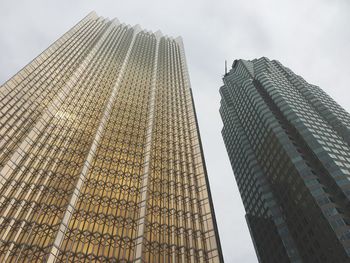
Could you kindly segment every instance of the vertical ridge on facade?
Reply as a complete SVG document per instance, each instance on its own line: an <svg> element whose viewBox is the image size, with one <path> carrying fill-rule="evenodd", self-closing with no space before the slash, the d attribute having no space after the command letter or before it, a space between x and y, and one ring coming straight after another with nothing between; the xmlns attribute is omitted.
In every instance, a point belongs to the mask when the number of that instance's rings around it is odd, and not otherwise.
<svg viewBox="0 0 350 263"><path fill-rule="evenodd" d="M144 163L143 176L141 186L141 200L139 204L140 209L138 221L137 226L137 230L135 254L135 262L142 262L142 255L144 234L146 215L148 186L150 170L151 148L153 130L154 126L154 120L155 100L156 88L158 65L159 41L161 36L160 32L155 35L156 41L156 46L154 58L153 67L150 96L150 100L148 112L148 118L146 128L147 130L145 146L145 152Z"/></svg>
<svg viewBox="0 0 350 263"><path fill-rule="evenodd" d="M101 139L101 136L104 130L106 123L108 120L111 108L115 101L117 91L120 79L123 75L126 63L128 62L129 55L134 42L136 36L138 32L137 28L134 28L133 36L128 50L124 61L122 65L117 79L112 91L110 95L103 113L103 116L97 130L83 168L75 188L69 204L62 221L49 257L48 262L54 262L64 235L68 227L70 217L75 208L76 203L78 198L88 170L94 157L97 147ZM114 25L118 25L115 20ZM106 31L105 35L110 32Z"/></svg>

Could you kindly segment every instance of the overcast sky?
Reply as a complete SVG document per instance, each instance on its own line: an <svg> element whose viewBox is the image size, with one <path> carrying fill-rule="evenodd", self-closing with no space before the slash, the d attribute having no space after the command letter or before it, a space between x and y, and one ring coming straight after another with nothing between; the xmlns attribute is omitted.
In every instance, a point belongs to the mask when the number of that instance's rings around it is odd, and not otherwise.
<svg viewBox="0 0 350 263"><path fill-rule="evenodd" d="M250 59L265 56L271 59L276 59L309 82L320 86L348 111L350 111L350 99L348 85L350 74L350 2L346 0L264 0L192 1L188 0L156 1L110 0L89 0L30 1L0 0L0 84L3 83L91 11L94 10L101 16L112 18L116 17L122 22L133 25L140 24L143 28L154 31L160 29L164 34L175 37L181 35L184 41L191 80L215 208L224 256L226 262L242 262L246 263L257 262L254 250L244 217L244 208L233 175L221 135L222 123L218 110L220 102L218 90L221 85L225 58L231 66L233 60L239 58Z"/></svg>

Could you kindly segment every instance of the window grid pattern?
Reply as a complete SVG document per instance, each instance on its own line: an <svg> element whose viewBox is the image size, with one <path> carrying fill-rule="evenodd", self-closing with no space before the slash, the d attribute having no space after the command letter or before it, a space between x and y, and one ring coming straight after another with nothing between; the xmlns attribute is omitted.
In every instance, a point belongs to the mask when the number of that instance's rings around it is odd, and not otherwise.
<svg viewBox="0 0 350 263"><path fill-rule="evenodd" d="M224 123L223 136L247 214L247 220L258 256L262 262L285 262L276 258L275 245L266 245L267 239L282 239L285 250L286 262L326 262L330 261L349 262L349 242L347 233L349 233L349 187L350 182L348 162L349 149L347 125L348 114L319 88L309 84L276 61L261 58L253 61L235 60L232 70L224 77L224 86L220 89L222 100L220 112ZM268 217L273 227L267 231L261 230L261 224ZM263 186L266 182L269 186L269 192L265 192ZM342 121L336 119L342 117Z"/></svg>
<svg viewBox="0 0 350 263"><path fill-rule="evenodd" d="M1 134L5 135L1 141L0 164L1 169L11 155L19 145L21 141L39 118L40 115L57 94L68 81L91 48L92 43L99 37L102 31L103 23L84 22L78 30L74 28L69 32L73 31L72 33L64 36L59 40L50 48L44 52L17 74L2 86L3 91L1 94L1 112L2 116L1 121L2 127Z"/></svg>
<svg viewBox="0 0 350 263"><path fill-rule="evenodd" d="M221 254L207 182L181 40L163 36L125 25L113 20L105 19L91 13L1 87L0 100L2 129L0 147L0 261L5 262L161 262L223 262ZM146 188L142 187L143 179L148 177ZM141 248L141 257L137 258L137 247ZM141 240L139 234L140 225L143 230ZM150 98L154 87L154 101ZM144 207L146 212L145 217L141 218ZM149 131L150 119L153 127ZM148 140L151 147L145 147Z"/></svg>
<svg viewBox="0 0 350 263"><path fill-rule="evenodd" d="M161 38L159 51L158 72L155 116L154 139L152 143L152 159L147 208L148 213L147 218L145 258L146 262L197 262L215 262L218 256L211 218L209 204L205 187L205 181L195 123L190 91L184 88L185 83L184 74L181 68L181 55L179 47L175 41L169 41Z"/></svg>

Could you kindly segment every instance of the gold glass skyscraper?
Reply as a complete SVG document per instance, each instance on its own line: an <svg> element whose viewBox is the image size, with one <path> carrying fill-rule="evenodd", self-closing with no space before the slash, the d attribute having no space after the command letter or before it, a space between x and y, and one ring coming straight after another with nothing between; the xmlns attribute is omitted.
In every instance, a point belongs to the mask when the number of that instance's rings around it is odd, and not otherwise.
<svg viewBox="0 0 350 263"><path fill-rule="evenodd" d="M194 108L182 40L143 30L138 26L131 27L120 23L116 20L108 20L91 13L20 71L0 88L0 262L223 262L222 257Z"/></svg>

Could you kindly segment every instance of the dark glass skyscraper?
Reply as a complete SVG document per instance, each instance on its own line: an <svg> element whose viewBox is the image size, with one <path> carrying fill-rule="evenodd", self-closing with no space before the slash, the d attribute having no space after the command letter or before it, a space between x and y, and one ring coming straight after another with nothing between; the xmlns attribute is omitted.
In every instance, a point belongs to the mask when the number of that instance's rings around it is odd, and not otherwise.
<svg viewBox="0 0 350 263"><path fill-rule="evenodd" d="M0 90L0 262L169 262L174 263L197 262L218 263L222 259L193 102L183 46L181 38L175 38L119 23L116 19L110 20L91 13L3 85Z"/></svg>
<svg viewBox="0 0 350 263"><path fill-rule="evenodd" d="M262 262L349 262L350 250L350 115L323 91L318 87L310 84L277 61L270 61L266 57L250 61L240 60L234 61L232 68L223 78L224 84L220 90L222 99L220 111L224 125L222 133L246 211L246 218L260 263Z"/></svg>

